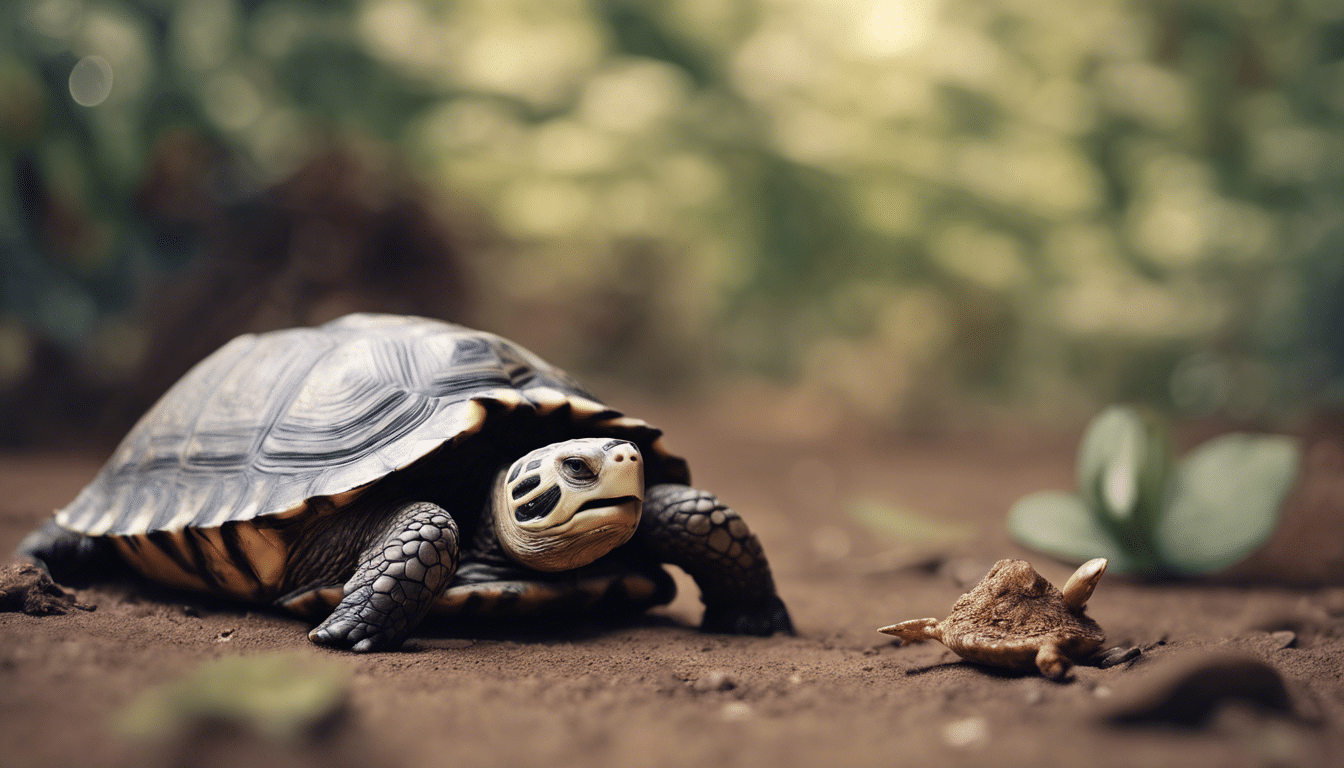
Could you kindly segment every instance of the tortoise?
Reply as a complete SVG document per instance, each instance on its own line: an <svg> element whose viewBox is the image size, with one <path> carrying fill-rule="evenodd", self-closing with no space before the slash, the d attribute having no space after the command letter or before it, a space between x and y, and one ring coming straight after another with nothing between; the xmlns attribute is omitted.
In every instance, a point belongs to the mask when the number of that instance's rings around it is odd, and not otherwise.
<svg viewBox="0 0 1344 768"><path fill-rule="evenodd" d="M1074 661L1080 661L1094 654L1106 640L1102 628L1084 613L1085 606L1106 569L1107 559L1097 558L1082 564L1059 591L1025 561L1008 559L998 561L976 587L957 600L947 618L941 621L931 618L911 620L877 630L899 638L905 643L918 643L933 639L940 641L964 659L986 665L1023 669L1037 669L1048 679L1063 681Z"/></svg>
<svg viewBox="0 0 1344 768"><path fill-rule="evenodd" d="M354 313L322 325L238 336L192 368L132 428L91 483L21 544L17 554L61 574L96 573L113 556L149 578L170 586L275 606L318 622L308 636L317 644L363 652L398 648L429 612L466 617L524 616L573 611L636 612L671 601L676 589L664 563L686 570L702 593L703 631L763 635L793 630L761 546L739 515L710 493L691 487L687 462L664 448L659 429L604 405L568 375L522 347L493 334L427 318Z"/></svg>

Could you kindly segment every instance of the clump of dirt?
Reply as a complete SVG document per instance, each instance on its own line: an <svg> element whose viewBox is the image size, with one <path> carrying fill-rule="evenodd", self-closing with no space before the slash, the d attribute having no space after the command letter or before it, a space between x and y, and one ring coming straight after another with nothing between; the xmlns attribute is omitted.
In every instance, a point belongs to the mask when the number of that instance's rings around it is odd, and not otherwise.
<svg viewBox="0 0 1344 768"><path fill-rule="evenodd" d="M75 596L53 582L46 572L31 564L14 563L0 567L0 612L21 612L32 616L63 615L74 609L91 611L94 607L76 602Z"/></svg>

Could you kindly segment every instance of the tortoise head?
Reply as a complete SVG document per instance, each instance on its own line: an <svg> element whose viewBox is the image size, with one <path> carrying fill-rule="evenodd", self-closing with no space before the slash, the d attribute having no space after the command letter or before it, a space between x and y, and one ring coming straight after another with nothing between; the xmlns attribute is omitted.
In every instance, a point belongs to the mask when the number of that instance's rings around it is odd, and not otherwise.
<svg viewBox="0 0 1344 768"><path fill-rule="evenodd" d="M542 571L562 571L586 565L629 540L639 523L644 492L642 459L638 448L628 441L610 438L584 438L555 443L527 453L497 477L492 496L493 523L498 539L508 555L522 565Z"/></svg>

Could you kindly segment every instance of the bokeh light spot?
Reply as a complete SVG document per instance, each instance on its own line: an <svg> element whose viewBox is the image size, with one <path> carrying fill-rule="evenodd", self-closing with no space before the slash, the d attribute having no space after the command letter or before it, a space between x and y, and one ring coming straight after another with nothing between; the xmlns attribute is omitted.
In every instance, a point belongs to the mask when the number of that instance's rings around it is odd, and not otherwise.
<svg viewBox="0 0 1344 768"><path fill-rule="evenodd" d="M85 107L95 107L104 102L111 94L114 79L112 67L107 60L99 56L91 55L80 59L73 68L69 80L70 93L76 103Z"/></svg>

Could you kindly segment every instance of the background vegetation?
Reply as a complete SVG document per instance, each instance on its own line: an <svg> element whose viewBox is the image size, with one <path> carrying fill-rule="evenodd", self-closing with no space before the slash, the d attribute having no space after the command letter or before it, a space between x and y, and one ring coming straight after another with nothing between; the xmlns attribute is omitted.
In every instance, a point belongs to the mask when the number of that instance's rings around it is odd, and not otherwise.
<svg viewBox="0 0 1344 768"><path fill-rule="evenodd" d="M0 7L0 382L12 414L59 382L84 382L68 394L114 390L152 367L157 327L208 314L221 300L201 283L254 284L219 271L260 253L229 233L259 229L257 209L313 211L291 194L302 174L347 163L357 181L309 183L309 201L337 186L347 191L339 212L285 225L258 307L299 286L327 286L284 312L250 310L233 331L325 319L342 309L382 307L442 314L513 335L563 364L672 390L763 377L803 398L897 425L979 401L1076 419L1108 399L1136 399L1182 414L1254 419L1341 396L1344 350L1344 6L1333 0L665 0L376 0L320 3L295 0L17 0ZM354 199L382 211L405 199L433 215L415 225L383 223L362 272L325 264ZM417 248L452 267L431 272L459 302L404 301L403 292L359 293L381 273L410 268L395 255ZM387 244L387 230L447 233ZM168 312L173 295L190 296L196 315ZM19 442L42 435L36 427L7 434Z"/></svg>

